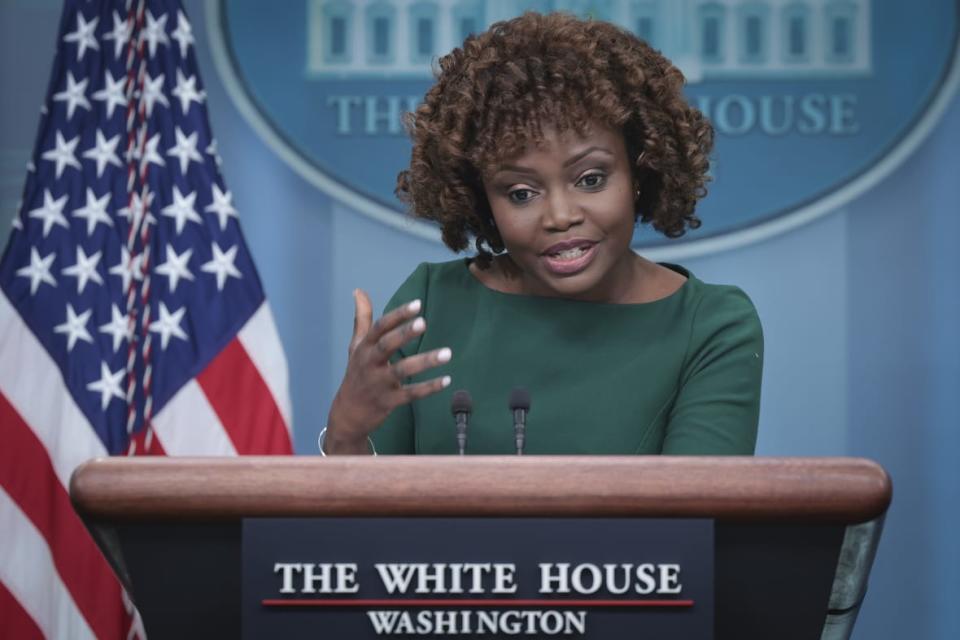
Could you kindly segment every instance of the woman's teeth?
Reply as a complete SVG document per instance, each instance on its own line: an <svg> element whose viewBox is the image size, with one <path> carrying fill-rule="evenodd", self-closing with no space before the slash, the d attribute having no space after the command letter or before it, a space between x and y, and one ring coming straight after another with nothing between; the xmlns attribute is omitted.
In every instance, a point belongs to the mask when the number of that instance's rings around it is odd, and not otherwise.
<svg viewBox="0 0 960 640"><path fill-rule="evenodd" d="M563 260L571 260L579 257L587 251L587 247L579 247L570 249L555 253L549 254L553 257Z"/></svg>

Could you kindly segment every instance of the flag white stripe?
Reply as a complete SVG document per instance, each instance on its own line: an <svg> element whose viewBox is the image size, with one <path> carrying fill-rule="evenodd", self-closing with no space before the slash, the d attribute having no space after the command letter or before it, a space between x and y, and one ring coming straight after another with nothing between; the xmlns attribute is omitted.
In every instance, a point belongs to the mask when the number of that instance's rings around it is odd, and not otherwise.
<svg viewBox="0 0 960 640"><path fill-rule="evenodd" d="M152 420L154 430L166 454L171 456L178 455L192 456L203 455L236 455L236 449L203 391L194 378L184 385Z"/></svg>
<svg viewBox="0 0 960 640"><path fill-rule="evenodd" d="M69 393L59 369L52 358L23 321L2 290L0 290L0 364L0 389L42 443L50 456L55 471L62 485L67 489L72 471L88 459L108 455L105 447Z"/></svg>
<svg viewBox="0 0 960 640"><path fill-rule="evenodd" d="M50 550L45 539L4 489L0 485L0 529L3 533L3 540L0 544L0 580L20 604L47 638L66 638L78 640L95 637L56 570Z"/></svg>
<svg viewBox="0 0 960 640"><path fill-rule="evenodd" d="M286 425L287 430L292 433L292 414L291 403L288 391L288 369L284 352L269 305L266 300L238 333L238 338L269 389Z"/></svg>

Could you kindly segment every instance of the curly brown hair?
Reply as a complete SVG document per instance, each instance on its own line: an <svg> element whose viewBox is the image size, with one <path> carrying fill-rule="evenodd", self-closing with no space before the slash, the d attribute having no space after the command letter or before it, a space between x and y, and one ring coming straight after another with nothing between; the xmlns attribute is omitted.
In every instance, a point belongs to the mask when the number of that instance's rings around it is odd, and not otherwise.
<svg viewBox="0 0 960 640"><path fill-rule="evenodd" d="M410 167L399 173L395 193L414 215L440 224L444 243L457 253L467 248L469 236L475 236L479 267L489 266L492 254L504 251L483 186L483 179L501 162L542 141L546 125L583 136L590 121L597 121L623 132L636 190L635 209L637 219L673 239L702 224L694 212L696 201L705 195L714 131L701 112L689 105L682 94L683 75L669 60L633 34L608 22L580 19L570 14L527 12L516 18L495 23L485 32L468 37L462 45L440 59L435 82L416 111L405 114L404 124L413 141Z"/></svg>

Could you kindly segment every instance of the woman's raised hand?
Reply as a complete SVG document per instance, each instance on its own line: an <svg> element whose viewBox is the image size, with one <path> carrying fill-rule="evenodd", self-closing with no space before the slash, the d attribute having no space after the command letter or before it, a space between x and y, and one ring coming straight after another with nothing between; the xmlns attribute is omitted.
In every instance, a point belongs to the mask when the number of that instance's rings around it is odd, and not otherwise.
<svg viewBox="0 0 960 640"><path fill-rule="evenodd" d="M354 328L345 375L331 406L324 443L324 453L329 454L368 453L367 437L380 426L394 408L440 391L450 384L450 376L438 377L427 381L411 384L404 384L406 378L450 361L451 349L443 348L414 355L391 363L390 359L402 345L423 333L426 328L426 321L418 315L421 309L421 300L415 300L390 311L374 323L372 319L372 305L366 293L359 289L354 292L355 308Z"/></svg>

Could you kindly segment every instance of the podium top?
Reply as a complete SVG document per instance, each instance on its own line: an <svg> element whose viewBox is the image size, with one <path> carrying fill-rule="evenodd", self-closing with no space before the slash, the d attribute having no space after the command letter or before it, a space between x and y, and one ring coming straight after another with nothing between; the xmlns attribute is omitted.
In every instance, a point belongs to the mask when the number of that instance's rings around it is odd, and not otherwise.
<svg viewBox="0 0 960 640"><path fill-rule="evenodd" d="M655 456L470 456L466 457L424 456L253 457L230 458L106 458L89 461L76 470L71 481L71 495L78 512L95 520L129 521L184 520L233 520L244 517L374 516L680 517L713 518L730 521L780 521L855 524L883 515L893 495L890 477L878 463L860 458L689 457Z"/></svg>

